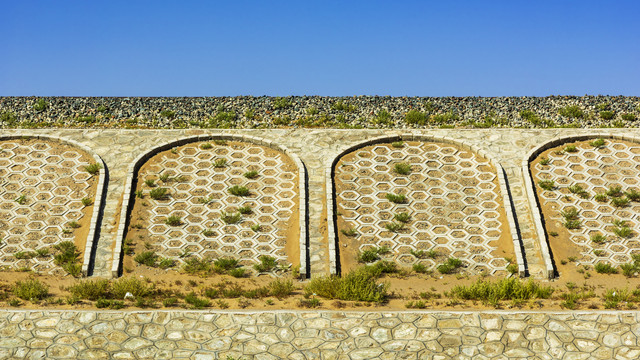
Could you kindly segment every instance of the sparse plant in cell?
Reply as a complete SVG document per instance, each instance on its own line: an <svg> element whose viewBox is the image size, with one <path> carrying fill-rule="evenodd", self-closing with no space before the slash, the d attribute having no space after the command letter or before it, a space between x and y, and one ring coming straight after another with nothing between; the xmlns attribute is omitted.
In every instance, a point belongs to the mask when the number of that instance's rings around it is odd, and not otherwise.
<svg viewBox="0 0 640 360"><path fill-rule="evenodd" d="M248 171L244 173L243 176L248 179L254 179L258 177L259 175L257 171Z"/></svg>
<svg viewBox="0 0 640 360"><path fill-rule="evenodd" d="M249 189L247 187L236 185L234 185L228 189L229 193L230 193L235 196L248 196L250 193Z"/></svg>
<svg viewBox="0 0 640 360"><path fill-rule="evenodd" d="M570 230L572 230L579 229L582 225L581 221L577 220L565 220L563 223L564 227Z"/></svg>
<svg viewBox="0 0 640 360"><path fill-rule="evenodd" d="M214 139L214 144L220 146L226 146L228 144L227 140L221 139L216 139L215 141Z"/></svg>
<svg viewBox="0 0 640 360"><path fill-rule="evenodd" d="M394 170L397 174L404 175L409 175L411 172L411 165L406 163L396 163L394 166Z"/></svg>
<svg viewBox="0 0 640 360"><path fill-rule="evenodd" d="M181 217L175 215L171 215L165 220L165 224L169 225L170 226L178 226L182 225L182 221Z"/></svg>
<svg viewBox="0 0 640 360"><path fill-rule="evenodd" d="M74 220L67 223L67 227L69 228L76 229L82 226L76 221Z"/></svg>
<svg viewBox="0 0 640 360"><path fill-rule="evenodd" d="M93 199L89 198L84 198L82 199L81 200L81 201L83 205L83 206L88 207L86 206L91 206L93 203Z"/></svg>
<svg viewBox="0 0 640 360"><path fill-rule="evenodd" d="M589 196L588 192L580 185L578 184L574 184L576 185L569 186L569 188L568 188L570 192L579 196L582 198L588 198Z"/></svg>
<svg viewBox="0 0 640 360"><path fill-rule="evenodd" d="M593 250L594 255L599 256L597 257L601 257L605 255L607 253L603 250L599 249L594 249L596 250Z"/></svg>
<svg viewBox="0 0 640 360"><path fill-rule="evenodd" d="M276 268L277 264L277 262L276 258L270 256L264 255L263 255L259 257L260 264L254 264L254 269L259 272L267 272L271 271Z"/></svg>
<svg viewBox="0 0 640 360"><path fill-rule="evenodd" d="M26 195L20 195L19 197L15 199L15 202L21 205L24 205L26 203L27 199Z"/></svg>
<svg viewBox="0 0 640 360"><path fill-rule="evenodd" d="M606 242L607 238L603 235L599 233L596 233L590 237L591 241L597 244L600 244Z"/></svg>
<svg viewBox="0 0 640 360"><path fill-rule="evenodd" d="M85 171L91 175L95 175L98 174L99 170L102 168L100 164L96 163L94 163L84 167Z"/></svg>
<svg viewBox="0 0 640 360"><path fill-rule="evenodd" d="M216 159L213 163L213 167L216 168L223 168L227 166L227 160L223 158L219 158L221 159Z"/></svg>
<svg viewBox="0 0 640 360"><path fill-rule="evenodd" d="M614 228L613 230L614 234L622 238L629 238L633 234L633 230L627 225L626 221L621 220L617 220L613 222Z"/></svg>
<svg viewBox="0 0 640 360"><path fill-rule="evenodd" d="M606 195L610 197L619 197L623 195L622 188L621 186L615 185L611 185L606 192Z"/></svg>
<svg viewBox="0 0 640 360"><path fill-rule="evenodd" d="M614 197L612 198L611 199L611 205L615 207L624 207L628 205L629 203L629 199L625 197Z"/></svg>
<svg viewBox="0 0 640 360"><path fill-rule="evenodd" d="M239 207L237 210L239 213L244 215L251 214L253 211L251 207L252 206L242 206L244 207Z"/></svg>
<svg viewBox="0 0 640 360"><path fill-rule="evenodd" d="M555 189L555 182L552 180L541 180L538 182L538 186L543 189L549 191L551 191Z"/></svg>
<svg viewBox="0 0 640 360"><path fill-rule="evenodd" d="M168 189L166 188L162 188L158 187L153 189L149 192L149 195L152 199L156 200L160 200L165 199L168 193Z"/></svg>
<svg viewBox="0 0 640 360"><path fill-rule="evenodd" d="M214 199L213 196L208 196L210 197L204 197L198 198L198 202L201 204L206 205L212 203Z"/></svg>
<svg viewBox="0 0 640 360"><path fill-rule="evenodd" d="M386 194L386 199L394 203L399 204L403 204L407 202L406 196L402 194L397 194L390 193Z"/></svg>
<svg viewBox="0 0 640 360"><path fill-rule="evenodd" d="M451 257L446 260L446 262L438 266L437 269L440 273L445 274L451 274L455 272L460 268L463 266L462 260L455 258Z"/></svg>
<svg viewBox="0 0 640 360"><path fill-rule="evenodd" d="M242 219L242 215L239 213L228 213L224 211L220 211L220 217L223 222L227 224L235 224L239 223Z"/></svg>
<svg viewBox="0 0 640 360"><path fill-rule="evenodd" d="M144 181L145 185L149 187L155 187L156 185L154 180L152 179L148 179Z"/></svg>
<svg viewBox="0 0 640 360"><path fill-rule="evenodd" d="M550 159L547 158L547 157L543 157L541 158L539 163L544 166L549 165L550 163Z"/></svg>
<svg viewBox="0 0 640 360"><path fill-rule="evenodd" d="M212 144L207 142L208 143L204 143L200 145L200 148L203 150L207 150L213 148L213 145Z"/></svg>
<svg viewBox="0 0 640 360"><path fill-rule="evenodd" d="M399 231L403 229L405 224L401 223L392 222L390 223L385 224L385 228L389 231L394 232L394 233Z"/></svg>
<svg viewBox="0 0 640 360"><path fill-rule="evenodd" d="M564 152L571 153L577 152L578 150L576 146L574 145L566 145L564 148Z"/></svg>
<svg viewBox="0 0 640 360"><path fill-rule="evenodd" d="M159 180L163 182L164 183L166 183L170 181L170 175L165 173L166 174L163 174L159 175Z"/></svg>
<svg viewBox="0 0 640 360"><path fill-rule="evenodd" d="M210 237L215 236L216 232L211 229L206 229L201 233L206 237Z"/></svg>
<svg viewBox="0 0 640 360"><path fill-rule="evenodd" d="M258 232L261 230L261 225L257 224L255 224L250 227L252 231L257 233Z"/></svg>
<svg viewBox="0 0 640 360"><path fill-rule="evenodd" d="M566 208L560 212L561 216L566 220L575 220L579 217L579 212L576 208L572 207L567 207L569 208Z"/></svg>
<svg viewBox="0 0 640 360"><path fill-rule="evenodd" d="M607 197L606 193L597 193L594 197L594 199L598 202L607 202L608 200L608 195Z"/></svg>
<svg viewBox="0 0 640 360"><path fill-rule="evenodd" d="M629 189L628 191L624 192L624 194L630 201L634 201L635 202L640 201L640 191L638 191L634 189Z"/></svg>
<svg viewBox="0 0 640 360"><path fill-rule="evenodd" d="M401 148L405 146L405 145L403 141L395 141L397 142L392 142L392 147L397 148Z"/></svg>

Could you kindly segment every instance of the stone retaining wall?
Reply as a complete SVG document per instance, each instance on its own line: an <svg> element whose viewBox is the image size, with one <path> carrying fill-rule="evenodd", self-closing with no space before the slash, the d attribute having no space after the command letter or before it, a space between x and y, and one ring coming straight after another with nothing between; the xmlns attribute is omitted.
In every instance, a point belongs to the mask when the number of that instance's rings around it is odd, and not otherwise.
<svg viewBox="0 0 640 360"><path fill-rule="evenodd" d="M524 110L534 111L542 119L553 121L558 126L576 121L583 127L605 127L621 121L621 114L635 114L635 120L623 120L624 126L637 126L640 119L640 97L608 96L490 97L410 97L366 96L342 97L298 96L286 97L284 101L271 97L240 96L236 97L153 97L0 97L0 116L0 128L76 126L75 127L108 127L139 126L157 128L189 128L212 127L253 128L265 126L272 127L291 125L295 127L294 121L307 117L309 122L320 121L320 127L360 126L367 128L437 127L443 124L452 125L471 125L469 121L482 123L489 117L497 121L490 127L547 127L548 125L534 123L521 117L520 112ZM430 114L455 114L457 118L447 118L444 123L437 121L424 125L406 124L404 115L411 110L417 110ZM579 106L585 114L581 119L572 119L559 115L559 110L565 106ZM388 111L390 118L382 123L371 123L372 119L382 110ZM608 104L608 110L614 112L614 118L607 120L599 116L603 104ZM39 100L44 100L43 107L36 106ZM232 119L227 116L232 111L237 118Z"/></svg>
<svg viewBox="0 0 640 360"><path fill-rule="evenodd" d="M473 312L443 312L421 311L378 313L365 312L307 311L234 312L214 311L41 311L0 310L0 358L128 359L145 358L168 359L225 359L229 356L238 359L397 359L504 359L527 358L552 359L637 359L640 355L638 340L640 329L639 312L521 312L517 314L501 311Z"/></svg>

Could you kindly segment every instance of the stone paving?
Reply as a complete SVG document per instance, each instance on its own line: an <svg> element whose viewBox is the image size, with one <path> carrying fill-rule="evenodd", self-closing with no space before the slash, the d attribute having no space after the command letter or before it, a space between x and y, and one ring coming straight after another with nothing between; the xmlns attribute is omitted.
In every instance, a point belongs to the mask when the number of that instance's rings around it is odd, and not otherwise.
<svg viewBox="0 0 640 360"><path fill-rule="evenodd" d="M293 216L298 199L297 170L292 161L287 159L285 155L259 145L241 142L217 143L213 142L196 142L166 151L151 158L138 174L138 189L144 193L144 199L136 199L136 203L149 204L141 207L145 214L141 218L131 219L130 223L137 226L143 224L153 248L159 255L182 261L179 255L187 253L202 259L207 258L233 257L248 265L259 262L259 257L265 255L271 256L283 263L299 260L288 258L285 249L288 232L299 227ZM251 192L246 196L235 196L228 191L233 186L244 186ZM168 196L157 200L150 198L149 193L159 188L168 189ZM222 218L222 212L239 216L238 223L227 223ZM169 225L165 223L169 216L178 216L181 220L180 225ZM256 178L247 178L244 174L251 171L257 171ZM250 207L250 213L241 214L237 211L244 207ZM293 240L297 249L298 237ZM150 187L146 181L153 182Z"/></svg>
<svg viewBox="0 0 640 360"><path fill-rule="evenodd" d="M384 312L380 313L325 311L225 312L193 311L98 312L92 311L12 311L0 311L0 358L57 359L225 359L229 357L240 359L335 359L339 360L382 359L611 359L637 359L640 355L640 321L638 312L619 313L593 312L552 313L526 312L515 314L508 312Z"/></svg>
<svg viewBox="0 0 640 360"><path fill-rule="evenodd" d="M502 234L509 234L508 224L499 220L506 219L495 169L487 159L452 144L411 141L392 144L382 143L364 147L342 157L335 167L337 212L344 225L338 235L341 244L354 239L360 251L373 247L387 247L391 252L390 259L404 265L420 263L433 271L442 259L420 259L414 255L416 251L436 251L439 257L455 257L464 261L467 272L474 274L483 272L494 275L504 275L507 262L505 256L513 257L512 245L507 241L508 252L496 254L497 242ZM403 203L395 204L386 198L387 194L403 194L407 200ZM410 169L405 175L398 173L395 166L407 165ZM406 223L393 217L405 212L409 217ZM350 237L346 233L351 228L358 233ZM403 227L397 230L388 228L395 224Z"/></svg>
<svg viewBox="0 0 640 360"><path fill-rule="evenodd" d="M631 254L640 251L637 229L640 229L640 202L631 201L625 206L614 206L615 201L626 198L623 193L632 190L640 191L640 144L606 138L605 144L597 148L589 144L594 140L581 141L575 144L575 150L569 151L566 144L561 145L547 151L539 156L534 168L533 176L538 196L542 203L548 210L543 212L544 217L569 233L568 239L579 249L582 256L576 263L592 265L599 262L607 262L617 266L631 261ZM562 214L575 208L578 214L575 220L579 222L578 228L568 229L563 225L566 221ZM628 236L621 236L614 233L616 221L624 221L633 232ZM553 181L556 186L553 190L543 190L539 184L540 180ZM620 187L619 195L606 196L607 191L616 186ZM602 242L591 241L597 234L603 236ZM563 241L563 237L550 237L550 242ZM601 194L602 198L597 200L595 194Z"/></svg>
<svg viewBox="0 0 640 360"><path fill-rule="evenodd" d="M78 148L54 141L32 138L0 139L0 240L0 265L10 268L28 268L37 272L62 275L67 273L54 264L52 246L64 241L73 241L84 244L87 239L75 234L81 230L71 226L87 217L91 218L93 205L96 199L97 176L88 173L84 168L96 161L90 155ZM19 259L21 254L33 253L35 251L43 251L36 257ZM83 204L83 199L90 201L88 205ZM89 227L91 222L85 222L84 227Z"/></svg>

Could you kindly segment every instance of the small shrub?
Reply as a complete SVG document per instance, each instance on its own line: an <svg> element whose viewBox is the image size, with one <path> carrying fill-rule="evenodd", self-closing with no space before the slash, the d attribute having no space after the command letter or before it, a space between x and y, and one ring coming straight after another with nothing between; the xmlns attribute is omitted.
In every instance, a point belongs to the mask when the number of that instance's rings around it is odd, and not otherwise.
<svg viewBox="0 0 640 360"><path fill-rule="evenodd" d="M218 159L213 162L213 167L216 168L223 168L227 166L227 160L223 158L219 159Z"/></svg>
<svg viewBox="0 0 640 360"><path fill-rule="evenodd" d="M621 269L624 276L627 277L633 277L638 270L638 266L636 264L632 263L626 263L620 265L620 269Z"/></svg>
<svg viewBox="0 0 640 360"><path fill-rule="evenodd" d="M574 145L566 145L564 148L564 152L571 153L573 153L578 151L576 146Z"/></svg>
<svg viewBox="0 0 640 360"><path fill-rule="evenodd" d="M416 110L411 110L405 114L405 120L408 124L415 125L424 125L426 121L427 117L426 114Z"/></svg>
<svg viewBox="0 0 640 360"><path fill-rule="evenodd" d="M95 175L98 174L99 170L102 168L100 164L96 163L94 163L84 167L85 171L91 175Z"/></svg>
<svg viewBox="0 0 640 360"><path fill-rule="evenodd" d="M576 208L572 207L568 207L560 212L561 216L566 220L575 220L578 218L579 214L578 210Z"/></svg>
<svg viewBox="0 0 640 360"><path fill-rule="evenodd" d="M551 191L555 189L555 182L552 180L541 180L538 182L538 186L543 189L546 190Z"/></svg>
<svg viewBox="0 0 640 360"><path fill-rule="evenodd" d="M511 263L507 265L506 269L509 273L514 274L514 275L518 273L518 265L514 263Z"/></svg>
<svg viewBox="0 0 640 360"><path fill-rule="evenodd" d="M621 186L617 186L614 185L610 186L606 192L605 192L607 196L612 197L619 197L623 195Z"/></svg>
<svg viewBox="0 0 640 360"><path fill-rule="evenodd" d="M387 247L373 247L359 252L357 256L357 261L361 263L371 263L376 261L380 259L380 255L384 255L390 251Z"/></svg>
<svg viewBox="0 0 640 360"><path fill-rule="evenodd" d="M449 257L446 262L438 266L437 269L440 273L445 274L449 274L453 273L463 265L462 261L460 259Z"/></svg>
<svg viewBox="0 0 640 360"><path fill-rule="evenodd" d="M162 303L164 307L173 307L178 304L178 299L173 297L169 297L171 298L167 298L163 299Z"/></svg>
<svg viewBox="0 0 640 360"><path fill-rule="evenodd" d="M220 258L218 259L217 259L213 262L214 270L219 273L226 273L226 272L235 268L238 266L238 260L233 258Z"/></svg>
<svg viewBox="0 0 640 360"><path fill-rule="evenodd" d="M417 263L412 266L413 271L417 273L421 273L424 274L429 272L429 271L425 265L421 263Z"/></svg>
<svg viewBox="0 0 640 360"><path fill-rule="evenodd" d="M210 306L210 301L206 299L199 298L194 292L192 292L185 296L184 301L195 309L202 309Z"/></svg>
<svg viewBox="0 0 640 360"><path fill-rule="evenodd" d="M559 110L559 114L562 116L570 118L575 118L580 119L584 117L584 113L582 109L578 106L574 105L575 106L567 106Z"/></svg>
<svg viewBox="0 0 640 360"><path fill-rule="evenodd" d="M628 121L632 121L636 120L636 116L634 114L630 113L625 113L621 114L621 119L624 120Z"/></svg>
<svg viewBox="0 0 640 360"><path fill-rule="evenodd" d="M237 278L241 278L245 276L246 274L246 272L244 268L235 268L228 271L228 273L229 275L234 277Z"/></svg>
<svg viewBox="0 0 640 360"><path fill-rule="evenodd" d="M597 193L594 197L594 199L598 202L604 202L608 201L608 196L604 193Z"/></svg>
<svg viewBox="0 0 640 360"><path fill-rule="evenodd" d="M277 265L276 259L273 257L265 255L263 255L259 257L259 259L260 263L254 265L254 269L258 271L259 272L268 272L274 269Z"/></svg>
<svg viewBox="0 0 640 360"><path fill-rule="evenodd" d="M625 221L614 221L614 226L613 233L622 238L627 238L631 236L633 232L633 230L627 226Z"/></svg>
<svg viewBox="0 0 640 360"><path fill-rule="evenodd" d="M404 147L404 142L402 141L395 141L397 142L392 142L392 147L396 148L400 148Z"/></svg>
<svg viewBox="0 0 640 360"><path fill-rule="evenodd" d="M84 207L89 206L93 204L93 199L89 198L83 198L81 201Z"/></svg>
<svg viewBox="0 0 640 360"><path fill-rule="evenodd" d="M604 147L605 143L605 140L601 138L599 138L590 142L590 146L591 146L597 149Z"/></svg>
<svg viewBox="0 0 640 360"><path fill-rule="evenodd" d="M172 215L166 218L165 223L166 224L170 226L179 226L182 224L182 220L181 217L174 215Z"/></svg>
<svg viewBox="0 0 640 360"><path fill-rule="evenodd" d="M251 214L252 212L252 208L249 206L243 206L245 207L240 207L238 208L238 212L241 214Z"/></svg>
<svg viewBox="0 0 640 360"><path fill-rule="evenodd" d="M160 117L167 118L167 119L171 119L175 118L176 114L176 112L171 110L162 110L160 113Z"/></svg>
<svg viewBox="0 0 640 360"><path fill-rule="evenodd" d="M298 306L302 308L316 308L320 306L321 305L320 301L316 298L312 298L308 299L299 299L298 302Z"/></svg>
<svg viewBox="0 0 640 360"><path fill-rule="evenodd" d="M34 105L33 107L37 112L41 112L47 109L49 104L47 103L45 99L40 98Z"/></svg>
<svg viewBox="0 0 640 360"><path fill-rule="evenodd" d="M386 199L394 203L398 204L402 204L407 202L406 196L402 194L397 194L390 193L386 194Z"/></svg>
<svg viewBox="0 0 640 360"><path fill-rule="evenodd" d="M596 234L595 234L590 237L591 241L597 244L600 244L606 242L607 238L603 235L598 233Z"/></svg>
<svg viewBox="0 0 640 360"><path fill-rule="evenodd" d="M229 193L230 193L235 196L248 196L250 192L249 193L249 189L243 186L234 185L234 186L228 189Z"/></svg>
<svg viewBox="0 0 640 360"><path fill-rule="evenodd" d="M411 165L406 163L396 163L394 166L394 171L399 174L402 175L409 175L411 172Z"/></svg>
<svg viewBox="0 0 640 360"><path fill-rule="evenodd" d="M155 252L151 251L145 251L135 256L134 259L137 263L145 265L151 267L155 267L159 257Z"/></svg>
<svg viewBox="0 0 640 360"><path fill-rule="evenodd" d="M640 191L638 191L634 189L629 189L628 191L624 192L624 194L630 201L634 201L635 202L640 201Z"/></svg>
<svg viewBox="0 0 640 360"><path fill-rule="evenodd" d="M285 280L277 279L273 281L268 285L269 293L270 295L274 296L279 299L285 298L292 294L294 290L294 286L292 280Z"/></svg>
<svg viewBox="0 0 640 360"><path fill-rule="evenodd" d="M277 98L273 100L272 105L273 109L276 110L285 109L290 107L294 105L286 98L281 97L277 97Z"/></svg>
<svg viewBox="0 0 640 360"><path fill-rule="evenodd" d="M618 272L617 268L608 263L607 263L600 262L595 264L594 268L597 273L606 274L617 274Z"/></svg>
<svg viewBox="0 0 640 360"><path fill-rule="evenodd" d="M165 269L165 270L173 267L176 265L176 261L172 259L168 258L162 258L158 261L157 266L158 268Z"/></svg>
<svg viewBox="0 0 640 360"><path fill-rule="evenodd" d="M597 249L593 251L594 255L598 256L601 257L599 256L603 256L607 253L605 251L600 249Z"/></svg>
<svg viewBox="0 0 640 360"><path fill-rule="evenodd" d="M563 224L565 227L566 228L570 230L579 229L581 226L581 221L577 220L566 220Z"/></svg>
<svg viewBox="0 0 640 360"><path fill-rule="evenodd" d="M185 260L182 269L185 273L193 275L199 273L206 273L210 271L211 265L208 260L202 260L196 257L192 257Z"/></svg>
<svg viewBox="0 0 640 360"><path fill-rule="evenodd" d="M76 298L89 300L94 301L101 298L106 298L109 296L110 288L110 281L106 279L98 279L96 280L87 280L78 282L71 286L68 289L72 296Z"/></svg>
<svg viewBox="0 0 640 360"><path fill-rule="evenodd" d="M429 251L421 250L412 250L414 249L410 250L410 254L419 259L429 258L433 259L437 257L438 253L434 250L427 250Z"/></svg>
<svg viewBox="0 0 640 360"><path fill-rule="evenodd" d="M261 228L261 225L257 224L255 224L250 227L252 231L257 232L259 232Z"/></svg>
<svg viewBox="0 0 640 360"><path fill-rule="evenodd" d="M171 180L169 174L162 174L160 175L159 176L159 180L163 182L164 183L166 183L170 181Z"/></svg>
<svg viewBox="0 0 640 360"><path fill-rule="evenodd" d="M401 212L403 213L398 213L394 215L394 220L399 221L397 222L405 223L409 222L410 218L409 214L405 212Z"/></svg>
<svg viewBox="0 0 640 360"><path fill-rule="evenodd" d="M568 188L570 192L579 196L583 198L588 198L589 196L587 191L579 185L577 184L573 185L568 187L570 188Z"/></svg>
<svg viewBox="0 0 640 360"><path fill-rule="evenodd" d="M257 171L248 171L243 174L244 177L248 179L253 179L257 178L259 174L258 173Z"/></svg>
<svg viewBox="0 0 640 360"><path fill-rule="evenodd" d="M134 277L121 277L111 283L112 287L112 294L115 299L124 299L124 297L127 293L131 293L135 298L141 297L145 297L151 295L154 291L154 287L148 283L145 279L142 279Z"/></svg>
<svg viewBox="0 0 640 360"><path fill-rule="evenodd" d="M235 224L239 223L242 219L242 215L239 213L228 213L224 211L220 211L220 217L223 222L227 224Z"/></svg>
<svg viewBox="0 0 640 360"><path fill-rule="evenodd" d="M606 120L610 120L614 118L615 114L613 111L601 111L600 114L599 114L602 119Z"/></svg>
<svg viewBox="0 0 640 360"><path fill-rule="evenodd" d="M356 110L356 106L352 104L347 103L340 100L331 104L331 109L338 111L351 112L355 111Z"/></svg>
<svg viewBox="0 0 640 360"><path fill-rule="evenodd" d="M149 193L149 195L152 199L157 200L161 200L167 197L168 189L166 188L153 188Z"/></svg>
<svg viewBox="0 0 640 360"><path fill-rule="evenodd" d="M550 298L554 290L551 286L543 286L533 280L523 281L516 277L512 277L493 282L480 279L476 283L469 285L459 285L454 287L447 295L452 298L456 299L480 301L495 304L505 300L517 300L546 299Z"/></svg>
<svg viewBox="0 0 640 360"><path fill-rule="evenodd" d="M418 301L410 301L405 304L405 307L409 309L424 309L428 306L427 305L424 301L420 300L416 300Z"/></svg>
<svg viewBox="0 0 640 360"><path fill-rule="evenodd" d="M615 207L624 207L628 205L630 200L625 197L614 197L612 198L611 199L611 205Z"/></svg>
<svg viewBox="0 0 640 360"><path fill-rule="evenodd" d="M13 295L23 300L35 301L41 300L49 296L49 286L37 279L32 278L24 281L16 281L13 287Z"/></svg>
<svg viewBox="0 0 640 360"><path fill-rule="evenodd" d="M149 187L154 187L156 185L154 180L152 179L148 179L144 181L145 185L147 185Z"/></svg>

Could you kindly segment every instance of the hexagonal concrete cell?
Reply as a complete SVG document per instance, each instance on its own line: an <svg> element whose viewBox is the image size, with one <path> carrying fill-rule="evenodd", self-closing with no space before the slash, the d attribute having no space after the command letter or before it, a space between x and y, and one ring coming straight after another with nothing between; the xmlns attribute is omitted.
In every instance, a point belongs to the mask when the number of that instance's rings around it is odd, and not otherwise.
<svg viewBox="0 0 640 360"><path fill-rule="evenodd" d="M640 178L640 169L633 157L640 149L640 144L616 139L605 139L605 146L595 147L594 139L575 142L570 141L546 150L537 156L529 165L537 197L544 217L547 234L558 234L547 238L557 265L570 258L576 258L575 264L591 266L599 262L606 262L616 266L631 261L631 254L640 252L636 245L639 239L640 225L640 202L631 200L625 193L631 191L640 191L636 182L627 180ZM632 232L629 236L620 236L621 232L616 233L616 229L624 228L613 223L623 221ZM556 187L551 191L541 189L539 183L543 179L553 181ZM563 150L569 145L574 145L577 151L569 153ZM577 213L572 219L569 208L575 209ZM614 191L613 187L620 187L619 192Z"/></svg>
<svg viewBox="0 0 640 360"><path fill-rule="evenodd" d="M223 144L212 141L189 143L154 155L138 171L135 191L143 196L136 196L126 236L136 254L150 249L163 257L174 259L180 266L188 257L209 258L231 257L238 259L242 265L251 265L259 262L259 256L266 255L274 257L281 263L299 265L299 228L298 207L299 201L298 170L294 162L285 154L277 150L247 142L229 141ZM246 187L249 192L246 196L234 195L229 191L233 186ZM158 199L151 198L151 192L166 189L166 195ZM133 256L125 256L124 267L134 267ZM257 171L256 177L244 175L251 171ZM168 220L171 216L179 218L174 224ZM211 144L211 148L201 146L206 143Z"/></svg>
<svg viewBox="0 0 640 360"><path fill-rule="evenodd" d="M93 211L93 205L85 206L81 200L87 198L94 202L99 176L92 176L84 168L95 162L91 155L76 147L53 140L25 137L18 139L0 139L0 174L3 174L0 184L0 208L5 216L0 216L0 267L11 269L26 267L39 272L61 276L67 273L54 263L52 246L63 241L73 241L81 252L84 252ZM71 221L77 222L79 227L68 226ZM41 251L40 256L35 256L37 250ZM45 250L50 255L43 255Z"/></svg>
<svg viewBox="0 0 640 360"><path fill-rule="evenodd" d="M386 246L391 250L384 258L406 266L421 263L432 269L450 257L459 256L465 265L465 271L472 274L478 273L477 268L495 275L505 274L507 263L503 258L508 257L514 260L514 251L495 169L487 159L458 146L444 143L412 141L398 147L385 143L362 147L343 156L335 165L335 191L340 268L344 272L356 266L358 252L374 246ZM393 203L386 198L390 194L405 194L407 203ZM416 257L420 250L438 252L435 260ZM400 162L410 166L409 174L402 174L403 170ZM402 219L401 213L406 213L409 219ZM381 164L390 164L386 169ZM482 263L476 262L479 258L483 259Z"/></svg>

